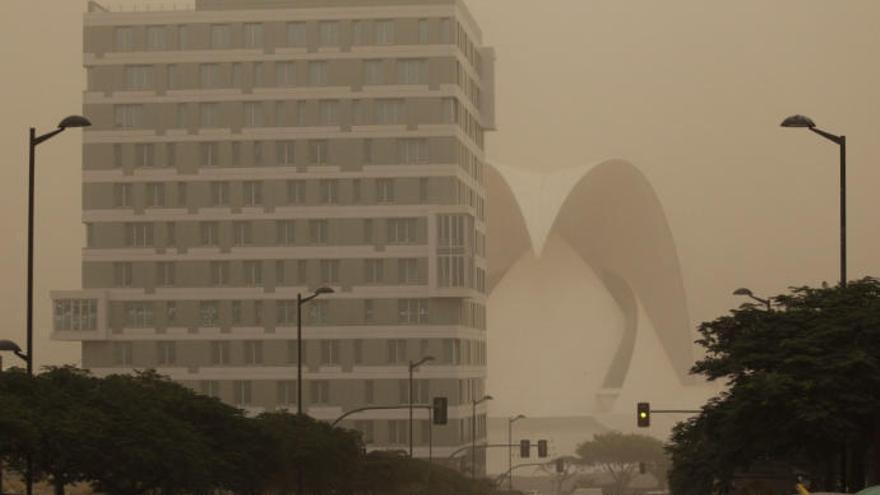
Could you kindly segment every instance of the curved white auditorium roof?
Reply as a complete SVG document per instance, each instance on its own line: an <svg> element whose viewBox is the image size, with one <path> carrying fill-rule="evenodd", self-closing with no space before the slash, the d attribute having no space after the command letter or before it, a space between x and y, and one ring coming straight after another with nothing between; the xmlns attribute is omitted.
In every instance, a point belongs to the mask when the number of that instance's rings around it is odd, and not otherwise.
<svg viewBox="0 0 880 495"><path fill-rule="evenodd" d="M676 247L661 203L649 182L635 166L625 160L609 160L598 164L573 168L550 174L531 173L496 164L487 167L488 211L488 239L489 287L491 291L520 257L531 249L539 258L550 233L563 237L598 274L628 319L625 336L604 381L607 388L619 388L626 377L638 328L637 303L641 303L681 381L688 382L688 371L693 362L690 324Z"/></svg>

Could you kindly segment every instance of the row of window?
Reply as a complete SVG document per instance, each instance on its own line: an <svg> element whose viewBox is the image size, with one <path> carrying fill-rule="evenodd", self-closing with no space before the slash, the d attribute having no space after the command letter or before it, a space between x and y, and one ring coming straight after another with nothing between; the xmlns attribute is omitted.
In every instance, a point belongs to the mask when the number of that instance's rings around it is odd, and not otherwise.
<svg viewBox="0 0 880 495"><path fill-rule="evenodd" d="M270 44L275 47L299 47L304 48L314 45L321 47L336 47L362 45L386 45L401 44L397 34L397 23L394 19L358 20L346 21L331 20L314 22L287 22L282 33L274 32L274 26L255 22L242 24L178 25L169 26L161 25L146 26L143 30L132 26L123 26L115 28L115 50L120 51L133 51L141 46L152 51L199 49L233 49L237 48L256 49L266 48ZM437 43L444 44L452 43L456 32L452 30L452 18L430 19L424 18L416 20L417 28L415 39L409 41L421 44ZM192 37L204 34L207 28L207 46L193 43ZM144 36L143 44L136 42L138 36ZM268 33L273 42L268 42Z"/></svg>
<svg viewBox="0 0 880 495"><path fill-rule="evenodd" d="M112 303L108 314L109 326L117 328L217 327L242 327L293 326L297 324L296 300L277 300L187 301L135 301L123 303ZM480 303L466 302L457 308L448 308L442 305L435 307L435 315L431 315L431 305L427 299L367 299L338 305L331 301L313 301L303 313L303 323L310 325L418 325L441 324L458 325L486 330L486 308ZM70 323L75 317L59 307L60 302L55 302L55 331L87 330L94 329L86 326L72 327ZM90 320L94 322L97 313L93 313Z"/></svg>
<svg viewBox="0 0 880 495"><path fill-rule="evenodd" d="M299 345L296 340L282 341L263 341L259 340L231 341L219 341L182 343L173 341L155 342L154 353L150 353L149 342L136 345L131 342L113 342L113 366L156 366L162 367L173 366L274 366L297 364L299 356ZM303 364L310 361L310 353L315 352L318 366L330 367L357 366L368 364L399 365L409 364L410 360L407 347L410 341L403 339L385 340L382 358L377 361L375 356L365 357L365 340L339 340L324 339L304 341L302 347ZM452 365L481 366L486 365L486 346L484 342L455 339L441 339L443 354L437 357L437 364ZM415 396L428 395L427 389L429 385L427 380L418 380ZM265 356L267 347L284 346L284 356ZM423 338L419 342L420 356L429 356L429 341ZM372 391L369 385L365 402L371 403ZM193 344L204 348L199 353L193 354ZM399 397L405 399L407 393L402 386ZM180 359L181 352L186 352L189 359Z"/></svg>

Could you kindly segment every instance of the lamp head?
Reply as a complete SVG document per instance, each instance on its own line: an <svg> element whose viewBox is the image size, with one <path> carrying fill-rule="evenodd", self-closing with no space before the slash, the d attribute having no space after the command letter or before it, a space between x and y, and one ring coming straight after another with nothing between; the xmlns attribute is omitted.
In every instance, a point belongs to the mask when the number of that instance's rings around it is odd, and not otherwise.
<svg viewBox="0 0 880 495"><path fill-rule="evenodd" d="M321 287L314 291L315 296L316 295L329 294L335 293L334 289L333 289L329 287Z"/></svg>
<svg viewBox="0 0 880 495"><path fill-rule="evenodd" d="M61 129L83 127L88 127L92 125L89 120L82 116L77 115L73 115L65 118L58 124L58 128Z"/></svg>
<svg viewBox="0 0 880 495"><path fill-rule="evenodd" d="M10 351L16 353L20 353L21 349L16 343L9 340L0 340L0 351Z"/></svg>
<svg viewBox="0 0 880 495"><path fill-rule="evenodd" d="M813 128L817 125L808 117L799 114L788 117L781 124L782 127L800 128Z"/></svg>
<svg viewBox="0 0 880 495"><path fill-rule="evenodd" d="M733 295L743 296L747 296L751 297L753 295L752 291L746 288L738 288L740 289L736 289L733 293Z"/></svg>

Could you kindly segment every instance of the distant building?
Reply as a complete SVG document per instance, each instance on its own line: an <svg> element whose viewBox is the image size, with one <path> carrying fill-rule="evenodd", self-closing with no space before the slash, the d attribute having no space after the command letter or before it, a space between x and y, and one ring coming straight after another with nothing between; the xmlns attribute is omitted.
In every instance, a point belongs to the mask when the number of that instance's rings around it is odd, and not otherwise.
<svg viewBox="0 0 880 495"><path fill-rule="evenodd" d="M437 359L417 372L414 402L427 404L436 395L450 398L449 425L433 428L433 456L444 457L471 442L472 399L483 397L486 372L486 243L483 132L494 128L494 54L482 44L480 28L461 0L196 0L195 10L113 12L92 1L84 20L84 64L89 74L83 113L95 124L83 136L83 218L87 234L82 267L83 290L53 292L55 340L82 341L82 365L99 375L153 368L187 386L253 412L279 409L296 410L296 297L327 285L336 291L305 306L304 408L311 416L329 421L358 406L408 404L408 364L430 354ZM364 412L345 423L363 432L370 448L407 448L407 411ZM429 427L426 411L417 411L414 438L417 456L427 456ZM485 404L478 406L477 441L486 437Z"/></svg>

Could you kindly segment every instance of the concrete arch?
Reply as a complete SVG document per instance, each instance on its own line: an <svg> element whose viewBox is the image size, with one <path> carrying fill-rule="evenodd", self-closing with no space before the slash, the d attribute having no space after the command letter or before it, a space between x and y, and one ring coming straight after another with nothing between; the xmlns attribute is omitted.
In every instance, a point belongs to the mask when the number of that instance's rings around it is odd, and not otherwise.
<svg viewBox="0 0 880 495"><path fill-rule="evenodd" d="M623 160L609 160L593 166L579 167L548 175L526 173L498 165L487 167L487 183L489 202L488 226L490 243L488 247L489 287L493 289L521 256L531 250L539 257L549 233L562 236L584 261L600 274L604 284L626 316L626 328L614 361L604 378L607 389L622 387L629 367L638 326L636 305L640 302L657 333L661 344L682 383L690 383L688 371L693 362L692 339L683 283L675 244L661 203L649 182L635 166Z"/></svg>

